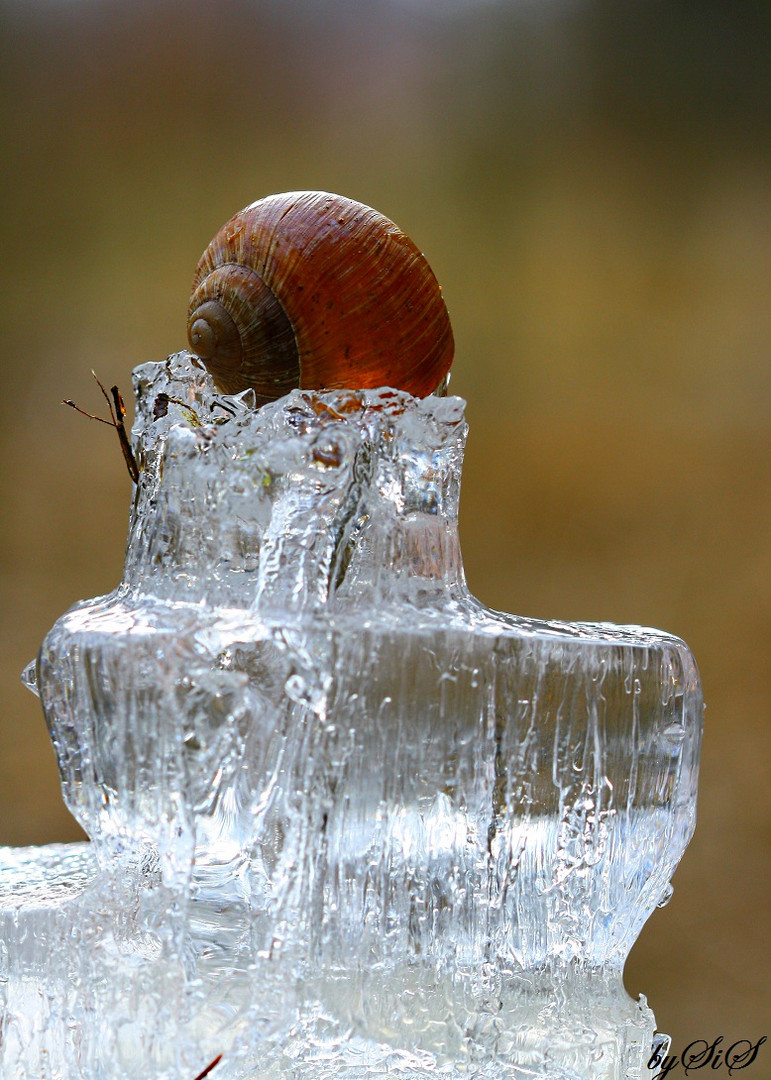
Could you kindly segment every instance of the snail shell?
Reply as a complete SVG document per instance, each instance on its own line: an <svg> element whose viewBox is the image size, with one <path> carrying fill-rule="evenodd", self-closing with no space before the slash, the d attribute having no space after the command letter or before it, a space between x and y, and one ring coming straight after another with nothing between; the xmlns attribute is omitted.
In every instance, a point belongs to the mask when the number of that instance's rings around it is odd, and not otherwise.
<svg viewBox="0 0 771 1080"><path fill-rule="evenodd" d="M192 351L205 363L220 390L231 395L253 387L260 403L278 398L294 388L368 388L389 386L425 397L440 386L452 363L454 344L449 318L436 278L418 248L393 222L369 207L341 196L322 192L293 192L269 196L242 210L223 226L203 253L195 272L188 318L188 337Z"/></svg>

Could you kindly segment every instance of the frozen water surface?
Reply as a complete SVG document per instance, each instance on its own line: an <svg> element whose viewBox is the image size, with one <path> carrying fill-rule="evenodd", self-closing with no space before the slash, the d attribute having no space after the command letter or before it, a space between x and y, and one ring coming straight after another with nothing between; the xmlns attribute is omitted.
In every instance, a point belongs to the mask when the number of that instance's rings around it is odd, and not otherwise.
<svg viewBox="0 0 771 1080"><path fill-rule="evenodd" d="M699 674L682 641L643 628L536 622L485 609L466 589L456 531L465 422L458 398L416 400L396 390L298 392L255 411L248 394L222 398L187 353L137 369L134 443L142 471L132 510L124 579L113 594L77 605L54 625L26 679L40 694L59 762L65 799L92 839L91 845L0 851L0 1058L3 1080L192 1079L220 1053L212 1078L331 1078L629 1080L646 1075L655 1022L648 1007L626 996L621 979L624 961L645 920L661 901L693 830L701 717Z"/></svg>

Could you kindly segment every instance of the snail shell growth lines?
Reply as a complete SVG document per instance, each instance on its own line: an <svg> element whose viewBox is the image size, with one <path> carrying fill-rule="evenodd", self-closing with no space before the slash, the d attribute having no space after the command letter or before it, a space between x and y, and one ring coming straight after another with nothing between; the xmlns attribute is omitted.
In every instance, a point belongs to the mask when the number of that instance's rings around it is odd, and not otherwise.
<svg viewBox="0 0 771 1080"><path fill-rule="evenodd" d="M201 257L195 273L188 318L189 347L205 363L220 390L232 394L253 387L260 403L276 399L294 388L368 388L391 386L424 397L438 388L451 366L454 350L452 330L440 287L422 252L394 223L370 207L341 196L322 192L293 192L269 196L242 210L221 228Z"/></svg>

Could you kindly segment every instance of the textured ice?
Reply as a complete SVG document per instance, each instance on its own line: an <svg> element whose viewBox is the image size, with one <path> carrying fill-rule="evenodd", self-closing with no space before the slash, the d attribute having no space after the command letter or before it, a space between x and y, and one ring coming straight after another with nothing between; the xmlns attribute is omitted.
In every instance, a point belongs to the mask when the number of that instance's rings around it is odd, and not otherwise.
<svg viewBox="0 0 771 1080"><path fill-rule="evenodd" d="M208 376L184 353L137 369L134 443L142 472L131 515L124 579L114 593L76 606L55 623L26 679L39 692L57 754L66 802L92 839L90 845L0 851L0 1063L6 1080L190 1080L220 1053L213 1080L367 1078L517 1080L631 1080L645 1075L655 1023L644 1001L632 1002L622 987L622 965L646 918L669 894L669 881L693 831L702 707L698 674L688 649L677 638L646 628L531 621L486 609L467 592L456 532L465 423L459 398L414 399L395 390L298 392L255 411L249 396L217 396Z"/></svg>

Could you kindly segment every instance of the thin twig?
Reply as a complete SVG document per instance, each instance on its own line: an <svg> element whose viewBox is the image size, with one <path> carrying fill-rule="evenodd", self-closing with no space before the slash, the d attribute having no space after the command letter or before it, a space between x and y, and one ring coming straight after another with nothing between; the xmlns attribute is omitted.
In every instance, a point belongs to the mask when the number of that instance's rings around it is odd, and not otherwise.
<svg viewBox="0 0 771 1080"><path fill-rule="evenodd" d="M139 470L124 423L126 412L124 403L118 387L114 385L111 390L118 418L116 428L125 462L134 483L138 483L139 475Z"/></svg>
<svg viewBox="0 0 771 1080"><path fill-rule="evenodd" d="M199 1073L195 1080L204 1080L214 1068L222 1059L222 1054L219 1054L203 1071Z"/></svg>
<svg viewBox="0 0 771 1080"><path fill-rule="evenodd" d="M115 427L112 422L96 415L88 412L77 406L75 402L70 399L64 399L62 403L72 408L82 415L90 419L98 421L111 427Z"/></svg>
<svg viewBox="0 0 771 1080"><path fill-rule="evenodd" d="M110 415L109 421L88 412L78 407L71 399L66 399L62 403L72 408L82 415L112 427L116 430L126 466L133 482L137 485L139 478L139 470L125 426L126 411L122 396L116 384L111 389L112 398L93 370L92 374L107 403Z"/></svg>

